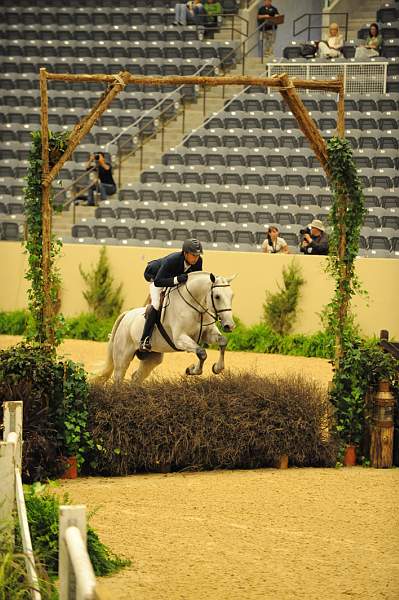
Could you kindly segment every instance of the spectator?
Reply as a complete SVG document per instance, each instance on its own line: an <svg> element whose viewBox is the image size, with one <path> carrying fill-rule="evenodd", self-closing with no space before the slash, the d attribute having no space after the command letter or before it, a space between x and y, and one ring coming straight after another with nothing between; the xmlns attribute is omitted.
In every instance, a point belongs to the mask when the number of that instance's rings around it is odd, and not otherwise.
<svg viewBox="0 0 399 600"><path fill-rule="evenodd" d="M262 251L265 253L288 253L289 251L287 243L282 237L279 237L279 230L277 226L270 226L267 232L267 236L262 245Z"/></svg>
<svg viewBox="0 0 399 600"><path fill-rule="evenodd" d="M188 24L201 24L204 16L205 16L205 11L201 0L194 0L186 3L177 3L175 6L175 20L174 25L180 25L185 26Z"/></svg>
<svg viewBox="0 0 399 600"><path fill-rule="evenodd" d="M100 193L101 201L106 200L108 196L115 194L116 190L116 186L112 174L112 165L106 161L103 153L99 152L91 155L86 167L87 169L91 169L94 165L96 168L96 182L88 189L88 205L95 206L94 195L95 190Z"/></svg>
<svg viewBox="0 0 399 600"><path fill-rule="evenodd" d="M382 37L379 32L379 28L377 23L372 23L369 29L369 33L365 45L356 48L355 57L357 59L366 59L372 57L379 56L381 51L382 43Z"/></svg>
<svg viewBox="0 0 399 600"><path fill-rule="evenodd" d="M326 41L320 41L318 45L318 56L321 58L336 58L342 56L341 51L343 44L343 36L339 32L339 26L335 23L331 23L329 27L329 35Z"/></svg>
<svg viewBox="0 0 399 600"><path fill-rule="evenodd" d="M277 8L273 6L271 0L264 0L264 5L259 8L257 18L258 27L262 26L259 31L259 45L258 43L259 56L262 57L263 53L272 54L273 50L275 34L277 27L275 24L268 22L272 16L273 17L279 14Z"/></svg>
<svg viewBox="0 0 399 600"><path fill-rule="evenodd" d="M222 6L219 1L211 0L206 0L205 4L203 5L206 15L205 28L206 26L206 34L213 36L212 31L218 27L218 21L222 14Z"/></svg>
<svg viewBox="0 0 399 600"><path fill-rule="evenodd" d="M328 238L322 221L318 220L313 220L306 229L299 231L303 236L300 246L300 251L305 254L322 255L328 255Z"/></svg>

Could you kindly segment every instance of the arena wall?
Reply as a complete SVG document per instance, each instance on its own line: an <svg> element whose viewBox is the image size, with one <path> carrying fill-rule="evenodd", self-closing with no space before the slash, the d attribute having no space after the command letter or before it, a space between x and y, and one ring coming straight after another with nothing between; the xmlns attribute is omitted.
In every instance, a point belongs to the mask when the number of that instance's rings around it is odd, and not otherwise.
<svg viewBox="0 0 399 600"><path fill-rule="evenodd" d="M282 280L281 269L293 259L293 255L268 255L257 253L207 251L204 260L206 270L223 275L238 274L233 286L235 292L234 312L246 325L260 321L266 290L275 291ZM364 287L368 292L368 298L358 297L354 303L357 318L364 333L368 335L379 334L380 329L388 329L394 338L399 339L399 260L366 258L357 260L357 271ZM170 249L111 246L107 248L115 281L123 283L124 309L142 305L147 295L147 285L143 278L144 267L148 261L167 253ZM324 273L325 257L295 256L302 268L305 280L300 306L300 314L295 327L296 332L307 333L314 332L320 328L319 314L332 295L333 285L331 278ZM97 262L100 245L64 245L60 262L62 282L62 311L67 317L87 311L87 305L82 294L84 283L79 271L80 264L86 271ZM27 283L24 277L27 258L20 244L11 242L0 242L0 277L3 284L0 288L0 310L11 310L27 307Z"/></svg>

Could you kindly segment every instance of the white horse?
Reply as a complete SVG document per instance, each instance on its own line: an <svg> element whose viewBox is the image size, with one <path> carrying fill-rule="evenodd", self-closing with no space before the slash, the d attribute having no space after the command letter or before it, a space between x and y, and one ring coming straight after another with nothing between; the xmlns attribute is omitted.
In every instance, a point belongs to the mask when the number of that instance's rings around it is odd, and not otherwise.
<svg viewBox="0 0 399 600"><path fill-rule="evenodd" d="M163 305L161 322L174 347L163 337L157 326L152 336L152 350L149 354L138 351L145 320L145 307L139 308L124 312L116 319L109 339L106 364L95 380L103 383L114 373L114 382L122 382L131 360L136 356L141 360L139 367L132 377L133 382L140 384L162 360L165 352L185 351L195 353L199 361L186 369L186 375L201 375L207 353L199 343L218 344L220 352L219 358L212 368L214 374L219 374L224 368L224 356L227 340L218 330L215 322L220 321L224 331L229 332L235 328L232 312L232 302L233 294L230 283L234 277L224 277L202 272L191 272L188 277L188 282L168 289Z"/></svg>

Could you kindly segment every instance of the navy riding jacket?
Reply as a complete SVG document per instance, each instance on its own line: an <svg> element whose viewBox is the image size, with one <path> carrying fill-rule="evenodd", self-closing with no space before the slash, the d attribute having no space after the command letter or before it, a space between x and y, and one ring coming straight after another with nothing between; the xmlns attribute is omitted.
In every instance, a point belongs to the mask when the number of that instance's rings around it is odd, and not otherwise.
<svg viewBox="0 0 399 600"><path fill-rule="evenodd" d="M188 273L196 271L202 271L202 259L200 256L196 264L192 265L185 271L185 267L184 252L175 252L162 258L151 261L148 263L144 273L144 278L148 281L153 281L156 287L171 287L175 285L174 278L184 273Z"/></svg>

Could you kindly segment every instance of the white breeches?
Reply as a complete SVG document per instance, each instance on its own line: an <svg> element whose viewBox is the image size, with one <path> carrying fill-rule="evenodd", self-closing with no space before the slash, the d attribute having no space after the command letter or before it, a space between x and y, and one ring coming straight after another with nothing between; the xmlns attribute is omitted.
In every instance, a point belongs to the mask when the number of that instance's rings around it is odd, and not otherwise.
<svg viewBox="0 0 399 600"><path fill-rule="evenodd" d="M151 303L153 307L157 310L159 309L160 305L160 297L162 289L161 287L156 287L154 283L152 281L150 284L150 291Z"/></svg>
<svg viewBox="0 0 399 600"><path fill-rule="evenodd" d="M325 42L321 41L319 44L318 51L319 57L323 58L326 57L334 58L342 56L341 55L341 53L337 50L330 48Z"/></svg>

